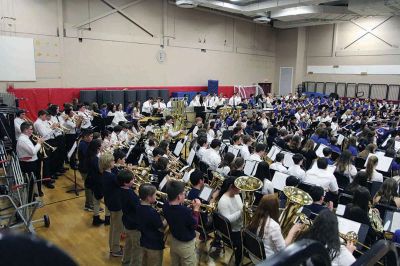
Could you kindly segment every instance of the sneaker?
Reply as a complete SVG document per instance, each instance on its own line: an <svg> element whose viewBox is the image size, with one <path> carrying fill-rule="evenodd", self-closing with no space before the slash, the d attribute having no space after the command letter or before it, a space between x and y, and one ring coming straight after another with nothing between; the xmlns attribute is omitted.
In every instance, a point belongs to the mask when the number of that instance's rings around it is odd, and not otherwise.
<svg viewBox="0 0 400 266"><path fill-rule="evenodd" d="M121 250L117 252L112 252L111 255L113 257L122 257L123 255L123 251Z"/></svg>

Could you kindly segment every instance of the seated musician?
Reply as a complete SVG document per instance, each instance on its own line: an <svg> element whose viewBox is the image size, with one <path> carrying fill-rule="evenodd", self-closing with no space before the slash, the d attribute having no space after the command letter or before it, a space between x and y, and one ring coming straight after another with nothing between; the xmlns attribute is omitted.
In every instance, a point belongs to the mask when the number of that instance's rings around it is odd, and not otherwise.
<svg viewBox="0 0 400 266"><path fill-rule="evenodd" d="M141 233L140 240L140 245L142 249L142 266L162 266L163 262L164 236L164 230L167 225L166 221L160 215L152 206L156 201L156 187L150 184L142 184L139 188L139 195L141 202L137 209L137 217L141 217L138 220L138 224Z"/></svg>
<svg viewBox="0 0 400 266"><path fill-rule="evenodd" d="M389 178L384 181L381 187L375 195L373 200L374 204L383 204L391 206L398 208L400 208L400 198L397 191L398 191L398 184L395 179Z"/></svg>
<svg viewBox="0 0 400 266"><path fill-rule="evenodd" d="M331 159L332 151L329 147L325 147L323 150L324 159L325 158L326 158L328 162L328 165L333 165L334 163L335 162Z"/></svg>
<svg viewBox="0 0 400 266"><path fill-rule="evenodd" d="M224 156L222 161L216 170L219 173L223 176L225 177L228 176L231 170L230 166L235 158L234 154L230 153L231 152L226 152Z"/></svg>
<svg viewBox="0 0 400 266"><path fill-rule="evenodd" d="M276 155L275 162L270 165L270 169L273 170L278 171L282 173L287 173L287 168L283 165L284 155L283 153L279 153Z"/></svg>
<svg viewBox="0 0 400 266"><path fill-rule="evenodd" d="M232 163L231 168L229 175L230 176L238 177L243 176L245 175L243 170L245 165L245 160L241 157L236 157Z"/></svg>
<svg viewBox="0 0 400 266"><path fill-rule="evenodd" d="M129 121L125 118L125 113L124 113L122 104L121 103L116 105L116 109L114 115L114 117L112 121L112 125L117 125L121 122L125 122Z"/></svg>
<svg viewBox="0 0 400 266"><path fill-rule="evenodd" d="M162 180L163 180L165 176L169 174L170 172L168 169L169 158L161 157L153 164L152 173L156 179L156 182L158 186Z"/></svg>
<svg viewBox="0 0 400 266"><path fill-rule="evenodd" d="M331 260L332 265L337 266L347 266L351 265L355 262L355 258L352 254L356 248L352 242L346 243L346 247L343 243L342 245L339 235L338 220L335 214L328 210L323 210L319 214L314 221L312 225L308 230L301 234L299 239L310 239L318 241L326 248Z"/></svg>
<svg viewBox="0 0 400 266"><path fill-rule="evenodd" d="M151 97L149 97L148 100L143 103L142 108L142 114L145 116L151 116L151 115L153 112L153 98Z"/></svg>
<svg viewBox="0 0 400 266"><path fill-rule="evenodd" d="M328 162L326 158L318 158L317 161L317 167L314 167L306 172L306 176L304 180L305 183L317 185L322 187L325 191L329 191L335 194L338 194L339 187L338 186L336 178L331 171L327 168L328 166Z"/></svg>
<svg viewBox="0 0 400 266"><path fill-rule="evenodd" d="M156 145L156 144L154 139L150 139L147 144L145 150L149 164L152 164L153 162L153 150L155 149Z"/></svg>
<svg viewBox="0 0 400 266"><path fill-rule="evenodd" d="M236 94L235 92L229 100L228 105L236 107L234 106L236 106L240 105L242 101L242 100L238 93L236 91Z"/></svg>
<svg viewBox="0 0 400 266"><path fill-rule="evenodd" d="M328 208L329 210L333 210L333 203L331 200L326 207L324 204L325 192L323 188L319 186L313 186L309 194L310 194L311 197L313 201L313 203L309 205L304 206L312 212L316 214L318 214L323 210Z"/></svg>
<svg viewBox="0 0 400 266"><path fill-rule="evenodd" d="M221 141L217 139L213 139L210 145L210 148L205 152L203 158L202 156L202 161L208 165L210 170L214 170L215 171L217 169L221 162L221 157L219 153L219 152L221 145Z"/></svg>
<svg viewBox="0 0 400 266"><path fill-rule="evenodd" d="M207 138L206 136L200 136L199 138L198 136L197 142L198 146L197 147L196 155L199 161L203 161L202 160L206 152L208 147L208 143Z"/></svg>
<svg viewBox="0 0 400 266"><path fill-rule="evenodd" d="M286 238L284 240L279 223L279 203L277 195L273 194L274 195L266 195L262 197L253 217L250 223L247 228L250 231L261 238L263 242L265 251L266 259L270 258L277 253L282 250L288 245L292 243L297 232L301 229L302 225L296 223L289 232ZM251 255L250 257L254 264L261 263L258 261Z"/></svg>
<svg viewBox="0 0 400 266"><path fill-rule="evenodd" d="M304 158L302 154L297 153L295 154L294 154L292 158L294 163L294 165L288 168L287 174L294 176L299 179L302 180L304 180L306 176L306 173L302 167L303 162Z"/></svg>
<svg viewBox="0 0 400 266"><path fill-rule="evenodd" d="M180 134L186 132L182 129L178 130L174 130L173 119L173 117L169 115L167 115L165 120L166 120L165 126L168 130L168 135L170 138L174 138L178 136Z"/></svg>
<svg viewBox="0 0 400 266"><path fill-rule="evenodd" d="M249 159L251 155L250 150L250 148L253 142L252 138L248 135L246 135L242 137L242 141L243 145L240 148L240 156L244 158L244 160L248 160Z"/></svg>
<svg viewBox="0 0 400 266"><path fill-rule="evenodd" d="M264 182L265 179L270 179L269 165L262 159L266 156L266 151L267 145L262 143L258 143L255 148L255 151L249 158L250 161L254 161L258 162L257 169L255 176L259 179ZM271 191L271 184L267 184L269 185L269 187L268 191Z"/></svg>
<svg viewBox="0 0 400 266"><path fill-rule="evenodd" d="M185 199L185 185L182 181L170 180L166 185L166 190L168 197L168 203L164 205L163 210L164 215L168 223L172 237L171 238L170 249L171 265L197 265L197 260L195 250L195 236L196 238L195 229L199 222L200 201L196 199L192 201L192 209L182 205Z"/></svg>
<svg viewBox="0 0 400 266"><path fill-rule="evenodd" d="M370 156L367 162L366 169L361 171L365 171L367 175L368 179L368 181L373 182L383 182L383 175L376 170L376 168L378 164L378 157L373 155L374 156Z"/></svg>
<svg viewBox="0 0 400 266"><path fill-rule="evenodd" d="M123 128L121 127L123 126L118 125L113 128L113 132L111 134L111 140L110 138L111 145L115 146L116 145L122 143L122 140L120 138L120 134Z"/></svg>
<svg viewBox="0 0 400 266"><path fill-rule="evenodd" d="M221 188L220 194L220 198L218 204L218 212L230 222L232 230L231 235L231 239L233 243L235 256L235 265L240 265L241 263L242 256L241 229L243 225L243 203L241 198L239 194L240 191L234 184L236 177L230 177L225 179Z"/></svg>

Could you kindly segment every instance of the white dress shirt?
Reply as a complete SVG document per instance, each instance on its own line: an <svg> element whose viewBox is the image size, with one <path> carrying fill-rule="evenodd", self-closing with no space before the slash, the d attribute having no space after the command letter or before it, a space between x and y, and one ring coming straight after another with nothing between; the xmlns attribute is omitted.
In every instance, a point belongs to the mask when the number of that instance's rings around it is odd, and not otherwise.
<svg viewBox="0 0 400 266"><path fill-rule="evenodd" d="M112 125L114 125L114 126L119 124L119 122L127 122L127 118L126 120L125 115L123 111L117 111L114 113L114 117L112 121Z"/></svg>
<svg viewBox="0 0 400 266"><path fill-rule="evenodd" d="M175 137L179 135L180 133L180 131L174 131L173 125L168 123L166 123L165 126L168 130L168 135L171 137Z"/></svg>
<svg viewBox="0 0 400 266"><path fill-rule="evenodd" d="M63 125L65 121L64 120L62 117L58 116L51 116L50 121L48 122L50 126L55 123L57 123L61 125ZM63 134L63 133L64 132L59 129L55 129L54 137L55 135L55 137L60 136Z"/></svg>
<svg viewBox="0 0 400 266"><path fill-rule="evenodd" d="M232 96L229 100L229 105L232 106L236 106L242 103L240 102L242 101L240 96Z"/></svg>
<svg viewBox="0 0 400 266"><path fill-rule="evenodd" d="M195 96L192 100L190 104L190 106L198 107L201 106L200 99L200 97L199 96Z"/></svg>
<svg viewBox="0 0 400 266"><path fill-rule="evenodd" d="M273 170L278 171L282 173L287 173L288 171L288 169L280 162L275 162L270 165L270 169Z"/></svg>
<svg viewBox="0 0 400 266"><path fill-rule="evenodd" d="M24 122L26 121L18 117L17 116L14 120L15 136L17 141L20 135L21 135L21 131L20 127L23 122Z"/></svg>
<svg viewBox="0 0 400 266"><path fill-rule="evenodd" d="M248 160L257 161L257 162L261 162L263 161L260 156L259 154L255 153L251 155Z"/></svg>
<svg viewBox="0 0 400 266"><path fill-rule="evenodd" d="M231 227L233 232L238 232L241 230L243 223L242 213L243 209L243 204L240 196L238 195L233 196L235 197L230 197L226 194L223 194L218 203L218 212L224 217L231 223Z"/></svg>
<svg viewBox="0 0 400 266"><path fill-rule="evenodd" d="M119 142L120 142L119 136L114 132L111 133L111 137L110 139L111 145L114 145L118 143Z"/></svg>
<svg viewBox="0 0 400 266"><path fill-rule="evenodd" d="M151 114L153 109L153 107L151 103L149 102L151 101L145 101L142 106L142 113L147 113Z"/></svg>
<svg viewBox="0 0 400 266"><path fill-rule="evenodd" d="M37 133L45 140L47 140L51 139L55 137L56 130L52 130L48 121L46 120L44 121L38 118L34 123L34 128Z"/></svg>
<svg viewBox="0 0 400 266"><path fill-rule="evenodd" d="M226 166L218 168L217 167L216 172L217 172L221 174L221 175L225 177L228 176L228 175L230 171L230 167L229 166Z"/></svg>
<svg viewBox="0 0 400 266"><path fill-rule="evenodd" d="M306 172L298 165L294 165L290 167L289 167L286 174L294 176L298 178L302 181L304 180L306 176Z"/></svg>
<svg viewBox="0 0 400 266"><path fill-rule="evenodd" d="M77 114L82 117L83 117L82 124L81 122L81 127L82 129L86 129L90 127L91 127L91 122L93 119L93 118L90 113L89 115L87 112L78 111L78 113Z"/></svg>
<svg viewBox="0 0 400 266"><path fill-rule="evenodd" d="M23 134L21 134L18 139L16 149L19 160L23 161L32 162L37 160L38 159L37 154L41 147L41 144L37 143L36 145L33 144L27 135Z"/></svg>
<svg viewBox="0 0 400 266"><path fill-rule="evenodd" d="M272 182L266 178L265 178L263 182L262 194L266 195L271 194L275 193L274 192L274 187Z"/></svg>
<svg viewBox="0 0 400 266"><path fill-rule="evenodd" d="M168 101L166 107L168 108L172 108L172 101L170 101L172 100Z"/></svg>
<svg viewBox="0 0 400 266"><path fill-rule="evenodd" d="M208 148L202 157L202 161L208 165L210 169L215 171L218 167L221 162L221 158L219 152L214 149L210 148L209 150Z"/></svg>
<svg viewBox="0 0 400 266"><path fill-rule="evenodd" d="M382 174L378 172L374 169L373 172L372 176L370 181L373 182L381 182L382 184L383 180L383 176ZM365 172L365 170L360 170L363 171Z"/></svg>
<svg viewBox="0 0 400 266"><path fill-rule="evenodd" d="M331 265L334 266L349 266L353 264L356 260L353 255L344 245L340 245L340 250L336 257L332 260Z"/></svg>
<svg viewBox="0 0 400 266"><path fill-rule="evenodd" d="M64 121L63 126L69 130L64 133L68 134L75 134L76 132L76 124L71 120L73 119L68 119Z"/></svg>
<svg viewBox="0 0 400 266"><path fill-rule="evenodd" d="M266 258L267 259L271 257L286 247L286 244L281 231L280 225L275 221L269 217L268 217L267 221L266 221L264 229L264 233L262 237L262 239L264 246ZM253 257L253 256L249 256L254 264L257 264L261 262L257 260ZM257 236L258 236L261 229L261 225L257 231Z"/></svg>
<svg viewBox="0 0 400 266"><path fill-rule="evenodd" d="M327 169L321 169L317 167L311 169L306 173L306 177L304 180L305 183L309 183L310 184L320 186L326 191L336 192L339 190L336 178L335 177L331 171Z"/></svg>
<svg viewBox="0 0 400 266"><path fill-rule="evenodd" d="M197 150L196 155L201 162L203 158L203 157L207 150L207 148L205 147L201 147Z"/></svg>

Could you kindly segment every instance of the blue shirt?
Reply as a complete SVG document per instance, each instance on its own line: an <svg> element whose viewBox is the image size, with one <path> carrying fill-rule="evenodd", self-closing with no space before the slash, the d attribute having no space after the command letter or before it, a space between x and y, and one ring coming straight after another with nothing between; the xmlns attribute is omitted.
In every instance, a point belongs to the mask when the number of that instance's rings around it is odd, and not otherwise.
<svg viewBox="0 0 400 266"><path fill-rule="evenodd" d="M348 149L351 153L352 155L353 156L357 156L358 155L358 151L357 148L353 146L349 146Z"/></svg>
<svg viewBox="0 0 400 266"><path fill-rule="evenodd" d="M341 151L339 147L335 145L330 144L329 146L333 152L335 152L339 154L341 154Z"/></svg>
<svg viewBox="0 0 400 266"><path fill-rule="evenodd" d="M159 229L163 228L163 224L161 218L161 217L155 209L149 205L139 205L137 209L137 217L141 217L138 220L139 227L141 232L140 245L145 248L153 250L164 250L164 233L159 230Z"/></svg>
<svg viewBox="0 0 400 266"><path fill-rule="evenodd" d="M187 196L187 199L192 200L196 199L200 199L199 196L201 191L200 190L196 188L192 188L189 192Z"/></svg>
<svg viewBox="0 0 400 266"><path fill-rule="evenodd" d="M186 242L193 240L195 237L195 229L197 225L198 220L193 217L193 214L191 209L185 206L181 205L170 205L166 203L163 208L164 216L168 223L172 236L179 241Z"/></svg>
<svg viewBox="0 0 400 266"><path fill-rule="evenodd" d="M132 189L130 189L120 188L121 198L121 206L123 214L122 219L123 224L127 230L138 230L139 228L138 221L137 210L140 204L140 200L139 198Z"/></svg>
<svg viewBox="0 0 400 266"><path fill-rule="evenodd" d="M110 211L116 212L121 210L121 207L120 188L117 181L117 177L114 173L105 171L103 174L102 178L103 184L103 191L105 204Z"/></svg>

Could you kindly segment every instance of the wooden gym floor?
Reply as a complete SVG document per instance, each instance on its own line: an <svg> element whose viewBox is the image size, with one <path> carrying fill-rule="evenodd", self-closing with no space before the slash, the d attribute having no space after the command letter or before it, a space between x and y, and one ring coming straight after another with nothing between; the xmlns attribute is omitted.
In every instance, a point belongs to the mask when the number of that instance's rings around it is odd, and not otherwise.
<svg viewBox="0 0 400 266"><path fill-rule="evenodd" d="M74 193L65 193L73 185L74 175L73 171L69 170L65 175L59 177L56 183L56 188L52 190L44 187L44 195L43 200L44 206L36 211L34 219L39 219L45 214L49 215L51 223L49 228L45 228L42 222L35 224L37 235L55 244L69 254L81 266L94 265L98 266L105 265L120 265L121 258L114 258L109 256L108 239L108 226L93 227L91 224L92 220L92 213L83 210L84 202L84 193L82 190L77 197ZM230 249L225 248L225 254L209 256L207 253L210 241L206 244L198 241L196 243L200 265L227 265L230 257L232 253ZM168 242L164 252L164 265L170 265L169 247ZM77 172L78 185L82 186L82 180L79 173ZM100 216L104 219L104 211Z"/></svg>

